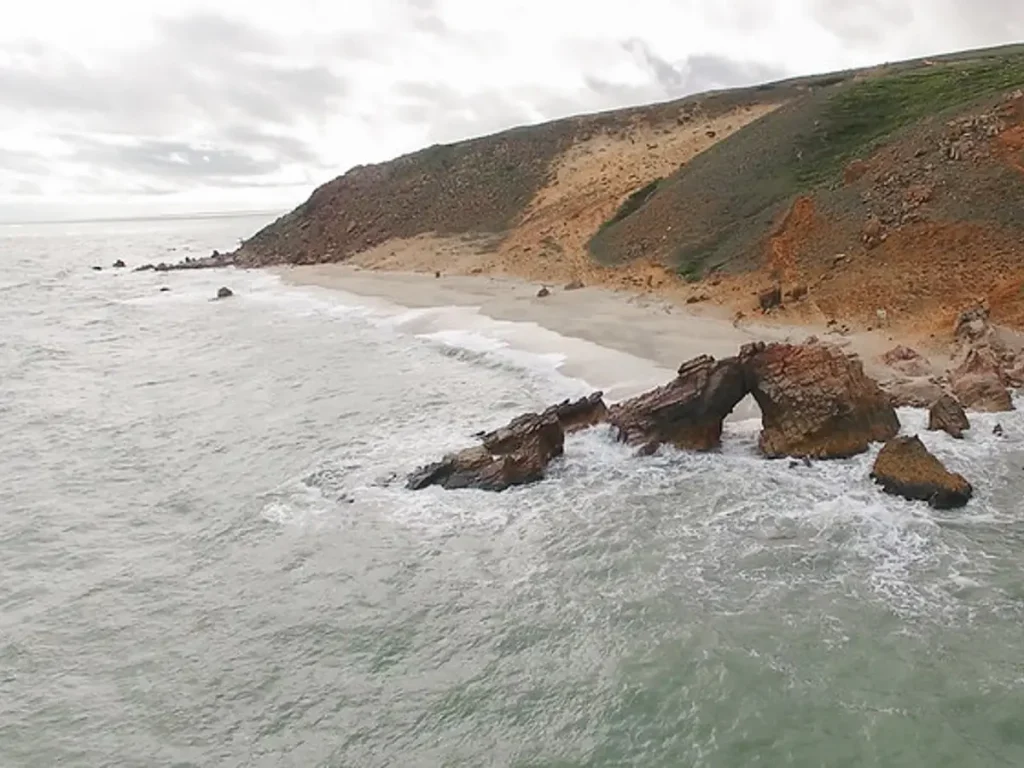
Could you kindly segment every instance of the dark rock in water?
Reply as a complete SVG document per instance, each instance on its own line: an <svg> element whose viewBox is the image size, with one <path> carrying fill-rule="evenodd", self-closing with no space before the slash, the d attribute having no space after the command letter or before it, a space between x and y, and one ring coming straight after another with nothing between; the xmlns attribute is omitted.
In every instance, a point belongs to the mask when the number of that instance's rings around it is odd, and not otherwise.
<svg viewBox="0 0 1024 768"><path fill-rule="evenodd" d="M964 506L974 493L972 487L963 476L948 471L937 458L932 455L917 436L910 437L902 436L892 439L883 447L875 461L871 474L872 479L881 485L885 492L911 500L927 501L935 509L949 509Z"/></svg>
<svg viewBox="0 0 1024 768"><path fill-rule="evenodd" d="M102 267L97 265L95 265L90 268L94 271L102 271Z"/></svg>
<svg viewBox="0 0 1024 768"><path fill-rule="evenodd" d="M537 297L541 298L546 297L550 295L550 291L547 287L543 287L536 293Z"/></svg>
<svg viewBox="0 0 1024 768"><path fill-rule="evenodd" d="M546 419L553 416L557 419L564 433L569 434L585 429L607 420L608 410L603 400L603 393L599 391L575 401L566 400L556 405L550 406L542 412L541 418ZM527 414L494 431L476 433L474 436L481 440L490 453L509 453L510 440L519 440L521 436L518 431L518 421L534 416Z"/></svg>
<svg viewBox="0 0 1024 768"><path fill-rule="evenodd" d="M568 283L564 286L564 290L567 291L579 290L585 287L584 283L580 280L576 279Z"/></svg>
<svg viewBox="0 0 1024 768"><path fill-rule="evenodd" d="M550 460L563 454L564 446L564 432L555 413L549 409L543 414L526 414L515 419L506 426L484 436L484 445L463 450L413 472L407 479L407 488L418 491L431 485L439 485L448 490L468 488L501 492L512 486L540 481Z"/></svg>
<svg viewBox="0 0 1024 768"><path fill-rule="evenodd" d="M970 428L969 420L963 408L955 398L947 394L943 396L933 403L929 410L929 416L928 431L944 431L957 439L963 439L963 431Z"/></svg>
<svg viewBox="0 0 1024 768"><path fill-rule="evenodd" d="M171 288L164 286L159 289L160 292L169 292Z"/></svg>
<svg viewBox="0 0 1024 768"><path fill-rule="evenodd" d="M1004 434L1004 429L1001 424L996 424L993 428L992 434L998 437L1003 437L1005 433Z"/></svg>
<svg viewBox="0 0 1024 768"><path fill-rule="evenodd" d="M232 290L226 287L222 287L218 289L217 296L218 299L228 298L234 295Z"/></svg>
<svg viewBox="0 0 1024 768"><path fill-rule="evenodd" d="M113 268L125 268L126 266L125 262L122 260L118 259L112 264Z"/></svg>
<svg viewBox="0 0 1024 768"><path fill-rule="evenodd" d="M441 276L441 272L439 271L435 271L434 275L436 279L439 279Z"/></svg>
<svg viewBox="0 0 1024 768"><path fill-rule="evenodd" d="M900 425L888 395L864 372L862 362L855 356L849 356L838 346L819 342L795 345L782 343L766 344L759 342L743 346L739 356L749 391L758 403L762 413L762 430L759 441L762 452L769 457L846 458L866 451L870 443L888 440L898 433Z"/></svg>
<svg viewBox="0 0 1024 768"><path fill-rule="evenodd" d="M132 272L138 272L151 271L155 270L155 265L148 263L135 268Z"/></svg>
<svg viewBox="0 0 1024 768"><path fill-rule="evenodd" d="M672 382L634 398L615 404L609 409L608 420L615 428L621 441L641 447L643 454L650 454L666 443L682 449L708 451L719 447L724 419L748 392L743 369L737 358L727 358L717 362L712 356L702 355L683 364Z"/></svg>

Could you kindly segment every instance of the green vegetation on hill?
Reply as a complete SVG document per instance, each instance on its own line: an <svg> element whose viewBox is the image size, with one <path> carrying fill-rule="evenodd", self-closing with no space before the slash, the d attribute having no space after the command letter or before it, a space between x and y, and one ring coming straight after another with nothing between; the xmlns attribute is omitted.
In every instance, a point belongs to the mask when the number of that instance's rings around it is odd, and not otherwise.
<svg viewBox="0 0 1024 768"><path fill-rule="evenodd" d="M643 188L627 201L640 200L625 213L626 204L590 239L590 252L599 262L612 265L643 256L659 258L692 280L714 269L743 269L757 263L765 237L796 196L814 191L828 198L839 185L844 165L854 158L866 158L883 142L932 118L950 115L1024 84L1024 51L1013 48L1001 51L898 64L873 73L846 73L804 80L803 95L709 148L651 191Z"/></svg>

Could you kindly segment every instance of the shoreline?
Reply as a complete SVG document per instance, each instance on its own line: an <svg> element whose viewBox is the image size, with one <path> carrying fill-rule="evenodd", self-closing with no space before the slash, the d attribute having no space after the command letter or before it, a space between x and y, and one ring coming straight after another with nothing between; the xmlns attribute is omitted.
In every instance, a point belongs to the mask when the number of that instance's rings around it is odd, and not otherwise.
<svg viewBox="0 0 1024 768"><path fill-rule="evenodd" d="M479 317L500 323L532 324L569 340L565 350L549 339L536 350L537 338L526 338L526 350L542 354L561 353L566 358L559 370L599 386L600 381L591 381L597 361L581 342L615 352L603 365L632 366L637 390L667 382L684 361L705 353L720 359L736 354L742 344L755 341L801 342L811 336L840 345L860 357L869 376L881 380L896 374L878 358L897 344L914 342L886 332L866 331L842 334L814 324L774 325L752 322L736 325L721 308L681 306L653 293L592 287L569 290L548 287L550 295L537 297L541 284L514 277L493 275L441 275L364 268L347 264L332 263L306 266L277 267L272 270L285 284L341 291L361 297L381 300L405 309L459 308L464 316L447 320L466 321L475 309ZM943 362L932 358L937 373ZM510 346L522 346L513 339Z"/></svg>

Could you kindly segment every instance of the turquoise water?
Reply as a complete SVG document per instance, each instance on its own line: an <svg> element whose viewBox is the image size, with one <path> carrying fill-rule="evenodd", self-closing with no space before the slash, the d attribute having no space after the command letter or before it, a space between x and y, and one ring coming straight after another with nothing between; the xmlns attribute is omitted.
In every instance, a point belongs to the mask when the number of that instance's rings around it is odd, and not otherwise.
<svg viewBox="0 0 1024 768"><path fill-rule="evenodd" d="M240 219L0 228L0 470L0 765L7 766L988 766L1024 765L1024 511L1024 423L1019 415L979 416L966 442L923 432L928 447L976 484L977 497L964 511L943 513L881 495L866 477L872 456L794 469L756 457L756 421L729 424L723 454L634 457L600 429L569 439L567 456L542 484L498 495L405 490L394 477L518 413L589 389L558 372L556 363L474 333L423 333L424 314L362 305L355 296L282 286L272 275L231 271L156 275L88 269L123 257L130 265L225 250L263 222ZM901 413L907 431L923 429L922 413ZM237 292L231 301L210 302L220 284Z"/></svg>

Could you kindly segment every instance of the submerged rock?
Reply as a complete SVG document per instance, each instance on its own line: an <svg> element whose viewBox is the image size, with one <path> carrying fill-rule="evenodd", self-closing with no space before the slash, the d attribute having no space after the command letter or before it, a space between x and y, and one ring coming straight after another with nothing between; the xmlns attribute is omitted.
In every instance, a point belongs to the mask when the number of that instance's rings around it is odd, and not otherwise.
<svg viewBox="0 0 1024 768"><path fill-rule="evenodd" d="M964 506L972 496L973 488L963 476L948 471L937 458L932 455L917 436L901 436L890 440L880 451L870 475L887 493L908 499L926 501L935 509L948 509Z"/></svg>
<svg viewBox="0 0 1024 768"><path fill-rule="evenodd" d="M102 267L97 265L95 265L90 268L94 271L102 271Z"/></svg>
<svg viewBox="0 0 1024 768"><path fill-rule="evenodd" d="M944 431L957 439L963 439L963 432L971 427L964 409L957 400L948 394L945 394L932 404L929 410L929 417L928 430L935 431Z"/></svg>
<svg viewBox="0 0 1024 768"><path fill-rule="evenodd" d="M644 453L651 453L664 443L683 449L706 451L719 447L721 439L723 420L748 392L743 369L736 357L719 360L707 355L702 355L683 364L672 382L634 398L614 405L609 410L608 421L614 426L621 441L641 447Z"/></svg>
<svg viewBox="0 0 1024 768"><path fill-rule="evenodd" d="M228 298L234 295L232 290L226 287L222 287L218 289L217 296L218 299Z"/></svg>
<svg viewBox="0 0 1024 768"><path fill-rule="evenodd" d="M762 452L769 457L843 458L864 452L872 442L885 441L896 435L900 426L889 397L876 382L865 374L860 360L855 356L848 356L838 346L822 343L796 345L779 343L766 344L759 342L743 346L739 355L751 391L762 411L762 430L759 442Z"/></svg>

